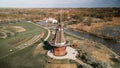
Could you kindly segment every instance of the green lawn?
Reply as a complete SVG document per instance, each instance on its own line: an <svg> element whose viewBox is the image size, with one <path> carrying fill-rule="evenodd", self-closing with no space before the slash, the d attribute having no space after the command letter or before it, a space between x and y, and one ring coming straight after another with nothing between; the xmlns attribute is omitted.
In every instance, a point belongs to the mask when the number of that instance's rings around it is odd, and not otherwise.
<svg viewBox="0 0 120 68"><path fill-rule="evenodd" d="M37 44L34 44L34 45L27 48L18 52L11 55L5 58L0 60L0 68L45 68L46 64L67 64L71 63L70 64L74 62L71 62L71 60L66 59L62 60L58 60L49 58L46 54L47 53L47 49L46 51L45 49L41 47L40 51L41 49L41 52L39 54L35 55L33 53L35 49Z"/></svg>
<svg viewBox="0 0 120 68"><path fill-rule="evenodd" d="M70 62L72 61L67 59L61 60L52 59L46 55L47 54L47 50L46 50L42 47L38 50L40 50L40 53L36 54L34 54L34 53L36 46L40 43L37 43L32 46L26 48L11 55L0 60L0 68L45 68L46 64L69 64L74 63L76 62ZM50 38L48 39L49 41L52 37L51 35Z"/></svg>
<svg viewBox="0 0 120 68"><path fill-rule="evenodd" d="M36 45L39 45L37 43L35 44L34 45L24 49L25 50L22 50L11 55L5 58L0 60L0 68L45 68L46 64L65 64L74 63L72 62L71 61L67 59L61 60L52 59L50 58L46 55L47 51L48 50L45 50L42 46L40 49L40 53L36 55L33 54L34 51L36 47Z"/></svg>
<svg viewBox="0 0 120 68"><path fill-rule="evenodd" d="M0 57L9 53L10 53L10 49L13 49L13 51L17 51L16 50L14 46L14 44L15 44L24 39L28 37L37 35L41 33L43 31L47 32L47 31L39 26L37 26L31 23L25 22L20 22L13 24L8 24L14 26L14 25L17 26L21 26L26 29L26 31L18 33L15 33L15 36L11 37L7 37L6 39L0 39Z"/></svg>

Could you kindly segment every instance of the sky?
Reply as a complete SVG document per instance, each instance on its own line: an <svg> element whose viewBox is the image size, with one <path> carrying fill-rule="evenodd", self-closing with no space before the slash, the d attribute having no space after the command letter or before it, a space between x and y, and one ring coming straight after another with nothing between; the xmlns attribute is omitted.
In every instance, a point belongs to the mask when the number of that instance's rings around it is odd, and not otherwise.
<svg viewBox="0 0 120 68"><path fill-rule="evenodd" d="M86 8L101 7L120 7L120 1L118 0L0 0L0 8Z"/></svg>

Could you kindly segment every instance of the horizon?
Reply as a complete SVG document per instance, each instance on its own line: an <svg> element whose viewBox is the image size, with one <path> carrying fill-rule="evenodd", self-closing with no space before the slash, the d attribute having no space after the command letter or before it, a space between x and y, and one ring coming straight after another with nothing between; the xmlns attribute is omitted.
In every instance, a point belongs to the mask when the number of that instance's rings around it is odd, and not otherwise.
<svg viewBox="0 0 120 68"><path fill-rule="evenodd" d="M26 0L27 1L21 0L1 0L0 3L0 8L107 8L111 7L109 8L115 7L119 8L120 6L120 1L118 0L106 0L108 1L104 0L64 0L66 1L62 0L57 0L59 1L53 0L36 0L32 1Z"/></svg>
<svg viewBox="0 0 120 68"><path fill-rule="evenodd" d="M104 8L102 9L107 8L120 8L120 7L0 7L0 9L5 9L3 8L8 9L85 9L89 8L87 9L94 8L92 9L99 8Z"/></svg>

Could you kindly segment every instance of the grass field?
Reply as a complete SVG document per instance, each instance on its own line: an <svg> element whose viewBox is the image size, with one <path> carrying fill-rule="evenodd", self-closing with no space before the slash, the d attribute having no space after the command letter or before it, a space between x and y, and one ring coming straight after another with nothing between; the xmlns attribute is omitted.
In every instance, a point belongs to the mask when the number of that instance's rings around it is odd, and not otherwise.
<svg viewBox="0 0 120 68"><path fill-rule="evenodd" d="M67 59L61 60L53 59L47 56L47 50L45 50L42 46L39 50L39 53L35 54L34 53L35 50L37 46L40 42L36 42L38 43L33 44L33 46L28 47L11 55L0 60L0 68L46 68L46 67L50 68L51 65L54 65L54 67L59 67L57 66L62 65L64 66L62 67L67 67L65 66L64 65L64 64L68 64L68 67L69 66L70 66L69 64L75 64L73 65L75 66L71 68L77 67L78 64L74 61L72 60ZM72 46L73 41L74 42L79 41L80 46L87 49L89 52L92 52L97 49L98 50L103 50L103 53L106 54L108 53L112 55L112 53L111 53L105 48L100 44L99 45L96 43L95 42L93 46L91 43L92 42L85 41L85 39L79 39L73 36L67 35L66 33L66 39L70 41ZM32 30L34 30L32 27L28 27L31 28L30 31L30 29L28 29L28 32L23 32L23 34L26 33L32 32L31 30ZM119 67L119 63L116 63L112 66L114 67L113 68ZM36 33L31 34L28 36L24 36L24 37L28 38L27 37L35 35L38 33L40 32L38 32ZM49 40L53 37L51 35L48 40ZM36 26L34 28L38 29L39 27ZM27 24L31 24L33 27L34 25L32 25L31 23L27 23ZM91 44L92 45L87 45L87 43L90 44ZM46 33L45 37L47 35L47 31ZM28 26L24 26L24 28L26 27ZM118 65L116 66L114 66L114 65ZM18 24L20 23L15 23ZM20 24L21 25L24 23ZM44 29L39 29L42 30ZM88 47L90 48L85 48ZM12 49L12 46L11 47Z"/></svg>
<svg viewBox="0 0 120 68"><path fill-rule="evenodd" d="M39 45L37 43L35 44L34 45L27 48L23 50L13 54L5 58L0 60L0 68L45 68L46 66L46 64L59 64L57 65L62 64L71 64L70 60L66 59L62 60L58 60L49 58L46 54L47 53L47 49L46 51L42 46L40 49L40 53L36 55L33 54L35 53L33 53L36 47L36 45Z"/></svg>
<svg viewBox="0 0 120 68"><path fill-rule="evenodd" d="M70 64L74 63L72 62L71 61L67 59L61 60L52 59L50 58L46 55L47 51L46 49L45 51L45 49L41 47L40 49L40 53L36 55L33 54L33 53L35 49L37 44L34 44L34 45L27 48L23 50L9 56L1 60L0 61L0 68L45 68L47 64L59 64L57 65L62 64Z"/></svg>
<svg viewBox="0 0 120 68"><path fill-rule="evenodd" d="M62 64L72 64L76 62L70 62L73 60L66 59L62 60L58 60L49 58L46 54L47 54L47 50L46 50L42 47L38 50L41 51L37 54L34 54L34 52L36 48L36 46L40 43L37 43L32 46L26 48L11 55L0 60L0 68L45 68L46 66L46 64L59 64L57 65ZM51 35L48 40L49 40L53 37Z"/></svg>
<svg viewBox="0 0 120 68"><path fill-rule="evenodd" d="M43 31L46 31L44 29L39 26L37 26L31 23L25 22L17 22L19 23L9 24L11 27L11 25L14 26L21 26L27 30L23 32L19 32L15 33L15 36L9 37L8 37L5 39L0 39L0 57L9 53L10 53L10 49L12 49L14 52L16 50L14 45L17 43L18 43L23 40L29 37L33 36L38 35ZM6 26L5 24L4 26ZM7 24L7 26L8 26L8 25Z"/></svg>

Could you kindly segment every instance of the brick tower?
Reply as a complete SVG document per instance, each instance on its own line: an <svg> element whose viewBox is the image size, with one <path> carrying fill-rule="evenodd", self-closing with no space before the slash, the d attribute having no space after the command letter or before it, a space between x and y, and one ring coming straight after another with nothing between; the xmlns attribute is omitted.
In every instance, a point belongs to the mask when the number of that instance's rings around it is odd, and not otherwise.
<svg viewBox="0 0 120 68"><path fill-rule="evenodd" d="M64 37L63 26L60 22L59 25L58 25L53 39L51 43L51 46L53 46L53 54L56 56L63 56L67 53L66 50L66 46L68 45L68 41L66 41Z"/></svg>

